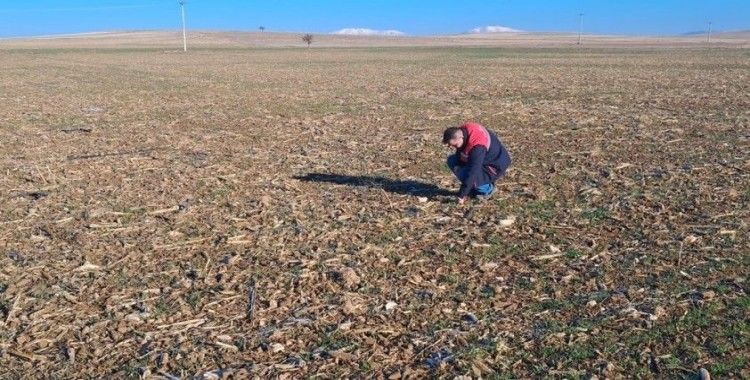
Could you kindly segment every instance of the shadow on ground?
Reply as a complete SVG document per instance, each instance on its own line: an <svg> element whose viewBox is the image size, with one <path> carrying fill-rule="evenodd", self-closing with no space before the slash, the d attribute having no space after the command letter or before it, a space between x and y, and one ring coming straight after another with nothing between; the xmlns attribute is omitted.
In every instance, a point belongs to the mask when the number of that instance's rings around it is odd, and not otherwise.
<svg viewBox="0 0 750 380"><path fill-rule="evenodd" d="M358 187L379 188L391 193L416 196L432 198L437 197L454 195L456 193L435 185L413 180L393 180L385 177L365 176L355 176L335 174L315 173L309 173L303 176L294 176L293 178L303 181L312 182L331 183Z"/></svg>

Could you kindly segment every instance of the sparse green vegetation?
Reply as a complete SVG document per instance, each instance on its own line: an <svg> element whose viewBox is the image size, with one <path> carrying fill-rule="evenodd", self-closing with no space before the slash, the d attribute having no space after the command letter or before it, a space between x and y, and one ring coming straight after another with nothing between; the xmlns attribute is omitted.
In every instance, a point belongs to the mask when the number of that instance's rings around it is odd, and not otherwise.
<svg viewBox="0 0 750 380"><path fill-rule="evenodd" d="M379 377L452 378L461 375L488 378L694 378L702 366L716 378L747 378L750 347L747 288L748 200L747 154L741 148L746 138L748 81L737 80L750 70L747 53L740 49L670 49L405 47L328 48L323 35L313 48L196 48L187 55L151 49L3 49L0 41L0 290L0 377L118 378L151 376L200 377L216 368L233 378ZM456 205L449 193L459 186L444 166L448 151L439 142L443 128L474 118L497 132L515 161L491 202ZM301 179L317 171L349 180L327 182ZM65 347L75 349L75 361L66 359Z"/></svg>

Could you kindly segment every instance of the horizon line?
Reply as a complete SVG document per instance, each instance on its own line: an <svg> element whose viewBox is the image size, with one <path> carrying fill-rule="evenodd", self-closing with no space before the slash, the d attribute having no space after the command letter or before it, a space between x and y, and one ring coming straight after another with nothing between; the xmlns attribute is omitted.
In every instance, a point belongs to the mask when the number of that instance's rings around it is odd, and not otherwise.
<svg viewBox="0 0 750 380"><path fill-rule="evenodd" d="M531 34L578 34L578 31L536 31L522 30L510 32L489 32L473 33L469 31L461 33L433 34L409 34L405 33L402 35L359 35L335 34L336 31L326 32L297 31L277 30L268 30L260 31L252 29L193 29L192 32L215 32L219 33L224 32L258 33L295 34L306 34L351 37L420 38L460 36L483 35L508 35ZM179 29L119 29L108 30L53 34L0 37L0 40L36 39L73 38L80 37L120 33L159 32L179 32ZM693 31L676 34L665 34L593 33L582 33L582 35L591 36L636 37L692 37L702 34L707 34L708 30L704 31ZM750 32L750 29L740 29L738 30L712 30L711 34L734 33Z"/></svg>

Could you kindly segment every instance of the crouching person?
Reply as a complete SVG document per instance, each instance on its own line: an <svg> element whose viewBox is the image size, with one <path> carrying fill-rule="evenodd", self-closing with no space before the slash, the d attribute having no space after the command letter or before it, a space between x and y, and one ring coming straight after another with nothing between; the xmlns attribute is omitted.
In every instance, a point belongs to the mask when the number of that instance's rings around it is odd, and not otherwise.
<svg viewBox="0 0 750 380"><path fill-rule="evenodd" d="M443 136L443 143L455 149L456 153L448 157L447 163L449 167L461 183L458 195L458 203L463 204L470 195L482 200L486 200L494 194L496 181L504 175L511 163L510 155L494 132L487 129L478 123L469 122L457 127L450 127L445 130Z"/></svg>

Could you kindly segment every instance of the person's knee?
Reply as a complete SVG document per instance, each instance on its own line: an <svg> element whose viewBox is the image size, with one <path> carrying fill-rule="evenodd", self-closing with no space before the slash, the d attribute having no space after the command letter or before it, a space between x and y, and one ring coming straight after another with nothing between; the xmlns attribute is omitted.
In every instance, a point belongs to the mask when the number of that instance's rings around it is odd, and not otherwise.
<svg viewBox="0 0 750 380"><path fill-rule="evenodd" d="M459 162L458 156L454 154L448 157L446 163L449 168L453 171L456 166L458 166Z"/></svg>

